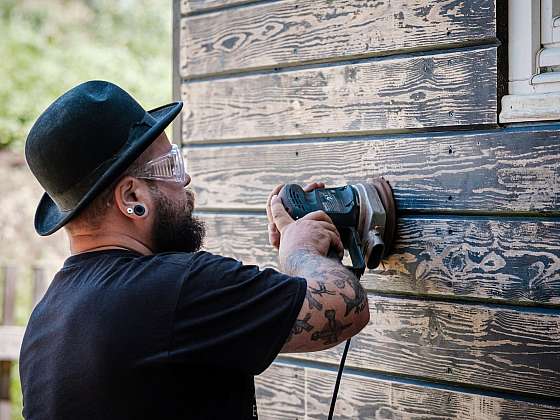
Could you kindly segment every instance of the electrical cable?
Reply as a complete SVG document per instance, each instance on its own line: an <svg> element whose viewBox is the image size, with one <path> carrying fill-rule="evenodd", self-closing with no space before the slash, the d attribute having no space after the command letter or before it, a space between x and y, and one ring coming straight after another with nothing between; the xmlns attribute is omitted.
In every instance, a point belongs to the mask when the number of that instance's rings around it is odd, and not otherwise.
<svg viewBox="0 0 560 420"><path fill-rule="evenodd" d="M350 346L351 339L349 338L346 342L344 350L342 355L336 380L330 407L328 418L328 420L332 420L333 418L337 397L338 392L343 371L347 354ZM356 273L358 280L360 280L361 275Z"/></svg>
<svg viewBox="0 0 560 420"><path fill-rule="evenodd" d="M334 410L341 378L344 367L345 361L348 351L351 340L350 337L346 342L346 344L342 356L337 376L334 389L330 407L328 418L328 420L332 420L333 418Z"/></svg>

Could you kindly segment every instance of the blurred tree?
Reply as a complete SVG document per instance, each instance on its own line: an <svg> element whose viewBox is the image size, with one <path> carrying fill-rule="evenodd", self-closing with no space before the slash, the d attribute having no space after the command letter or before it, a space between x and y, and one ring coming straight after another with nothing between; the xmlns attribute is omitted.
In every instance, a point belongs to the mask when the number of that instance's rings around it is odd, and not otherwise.
<svg viewBox="0 0 560 420"><path fill-rule="evenodd" d="M39 114L58 96L76 84L90 79L104 79L118 84L133 94L147 109L161 105L171 100L171 11L171 0L0 0L0 123L0 148L10 145L21 148L29 129Z"/></svg>

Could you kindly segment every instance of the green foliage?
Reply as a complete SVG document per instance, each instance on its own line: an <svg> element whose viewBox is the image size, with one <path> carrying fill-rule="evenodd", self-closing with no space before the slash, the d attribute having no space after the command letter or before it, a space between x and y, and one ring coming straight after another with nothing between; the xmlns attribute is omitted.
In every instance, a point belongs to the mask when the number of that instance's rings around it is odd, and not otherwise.
<svg viewBox="0 0 560 420"><path fill-rule="evenodd" d="M9 145L21 147L31 126L40 113L57 97L70 88L86 80L101 79L112 81L132 93L147 110L171 101L171 0L0 0L0 6L0 86L0 148Z"/></svg>

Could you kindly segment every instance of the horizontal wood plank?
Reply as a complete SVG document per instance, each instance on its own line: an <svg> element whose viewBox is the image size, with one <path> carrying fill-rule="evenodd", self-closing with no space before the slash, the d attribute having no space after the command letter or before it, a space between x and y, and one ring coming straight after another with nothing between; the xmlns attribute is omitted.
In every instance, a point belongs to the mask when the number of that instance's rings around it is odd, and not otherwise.
<svg viewBox="0 0 560 420"><path fill-rule="evenodd" d="M537 311L533 312L489 306L427 301L384 297L369 294L371 320L362 332L353 338L346 362L346 366L393 374L501 390L560 398L560 313ZM291 358L325 362L338 365L343 348L342 344L333 349L312 353L290 354Z"/></svg>
<svg viewBox="0 0 560 420"><path fill-rule="evenodd" d="M344 0L334 2L330 0L289 0L255 5L241 9L225 10L217 14L207 14L185 18L181 22L181 75L187 78L204 75L324 61L332 61L410 51L428 51L440 48L473 44L496 39L496 11L494 1L482 0L459 2L452 0L438 0L427 3L423 0L398 0L389 2Z"/></svg>
<svg viewBox="0 0 560 420"><path fill-rule="evenodd" d="M373 137L351 141L324 141L300 143L287 143L185 148L190 173L199 208L243 209L263 210L269 192L278 184L293 182L303 184L320 179L331 186L360 182L379 176L385 177L392 185L399 210L447 211L468 210L513 212L526 211L543 212L560 210L560 125L547 128L513 129L437 135Z"/></svg>
<svg viewBox="0 0 560 420"><path fill-rule="evenodd" d="M335 411L335 419L364 419L391 418L422 419L433 418L481 420L489 420L506 418L510 420L546 420L560 419L560 410L555 406L487 395L483 393L470 393L467 389L451 390L438 388L436 384L427 383L423 385L401 382L397 379L371 377L345 373L342 378ZM307 419L324 419L328 412L336 375L333 371L284 364L280 359L268 368L265 372L255 378L256 391L259 417L266 420L271 419L300 418L305 414Z"/></svg>
<svg viewBox="0 0 560 420"><path fill-rule="evenodd" d="M184 15L192 13L196 13L208 11L212 11L214 9L237 5L243 4L251 2L257 2L260 0L181 0L181 14Z"/></svg>
<svg viewBox="0 0 560 420"><path fill-rule="evenodd" d="M368 270L362 279L363 284L371 291L400 293L457 298L492 300L519 303L560 305L560 222L524 219L446 218L428 218L406 217L400 219L393 253L377 270ZM217 214L204 214L208 232L205 248L212 252L234 257L248 264L256 264L262 267L276 267L277 252L268 243L266 216L244 216Z"/></svg>
<svg viewBox="0 0 560 420"><path fill-rule="evenodd" d="M182 99L188 104L183 114L183 143L313 136L340 134L353 134L418 128L460 126L478 124L495 124L497 120L497 47L485 47L416 56L392 57L342 65L203 81L187 81L182 84Z"/></svg>
<svg viewBox="0 0 560 420"><path fill-rule="evenodd" d="M305 369L291 366L273 365L262 374L255 378L255 388L258 410L259 419L285 419L290 418L294 419L299 418L303 419L305 412Z"/></svg>
<svg viewBox="0 0 560 420"><path fill-rule="evenodd" d="M359 375L343 374L335 411L335 418L352 420L357 419L449 419L494 420L506 418L510 420L525 420L560 419L560 411L558 407L480 394L451 390L439 389L428 384L424 386L374 378L369 378ZM328 410L336 376L334 372L309 368L305 368L307 404L306 414L308 419L324 419ZM270 369L286 369L287 366L274 366Z"/></svg>

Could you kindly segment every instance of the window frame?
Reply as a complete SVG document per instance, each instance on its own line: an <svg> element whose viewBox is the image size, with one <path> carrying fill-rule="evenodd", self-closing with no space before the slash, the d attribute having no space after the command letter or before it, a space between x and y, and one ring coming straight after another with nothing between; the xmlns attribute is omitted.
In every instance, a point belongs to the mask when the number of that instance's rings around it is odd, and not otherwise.
<svg viewBox="0 0 560 420"><path fill-rule="evenodd" d="M499 118L500 123L560 120L560 0L508 0L508 58L509 62L508 75L508 90L509 94L503 97L501 111Z"/></svg>

